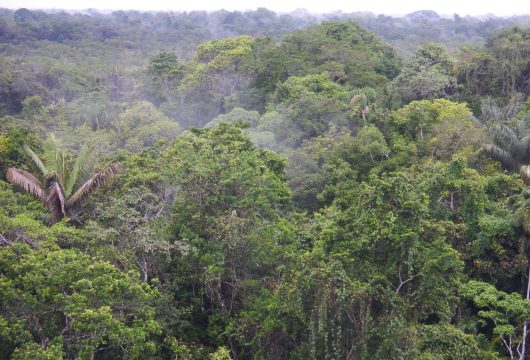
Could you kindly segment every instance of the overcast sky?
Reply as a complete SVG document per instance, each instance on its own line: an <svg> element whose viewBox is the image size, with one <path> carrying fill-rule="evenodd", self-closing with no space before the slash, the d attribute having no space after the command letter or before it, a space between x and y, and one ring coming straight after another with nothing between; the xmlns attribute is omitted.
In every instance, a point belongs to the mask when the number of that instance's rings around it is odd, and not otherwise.
<svg viewBox="0 0 530 360"><path fill-rule="evenodd" d="M530 0L482 0L478 1L464 0L438 0L434 1L416 0L302 0L223 0L219 1L207 0L193 0L189 1L177 0L173 2L166 0L40 0L0 0L0 7L15 9L22 7L33 9L84 9L93 8L103 10L125 9L148 10L172 10L176 11L203 10L218 10L222 8L229 10L246 10L264 7L279 12L288 12L302 7L314 13L324 13L340 10L344 12L363 11L371 11L377 14L382 13L391 15L396 14L404 14L419 10L429 9L434 10L441 14L451 15L455 13L462 15L482 15L490 13L501 16L508 16L516 14L530 14Z"/></svg>

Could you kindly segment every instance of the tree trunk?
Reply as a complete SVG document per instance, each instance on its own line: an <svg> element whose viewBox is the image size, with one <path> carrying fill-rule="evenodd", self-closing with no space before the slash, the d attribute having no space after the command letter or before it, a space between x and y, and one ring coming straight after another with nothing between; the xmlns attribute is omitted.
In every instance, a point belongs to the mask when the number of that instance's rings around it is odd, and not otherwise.
<svg viewBox="0 0 530 360"><path fill-rule="evenodd" d="M523 337L521 349L520 354L520 360L525 360L526 348L526 341L527 337L528 325L527 321L525 321L523 331ZM528 277L527 282L526 297L527 301L530 297L530 265L529 263L528 270Z"/></svg>

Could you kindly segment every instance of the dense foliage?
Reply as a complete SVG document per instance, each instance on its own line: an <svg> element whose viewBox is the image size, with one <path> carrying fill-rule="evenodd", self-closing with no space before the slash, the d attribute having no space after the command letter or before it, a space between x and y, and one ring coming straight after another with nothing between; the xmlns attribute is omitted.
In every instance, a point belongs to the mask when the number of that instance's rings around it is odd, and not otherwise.
<svg viewBox="0 0 530 360"><path fill-rule="evenodd" d="M527 16L509 19L441 18L435 12L421 11L399 18L361 14L310 15L299 12L280 16L265 9L247 12L138 13L126 12L74 14L2 9L0 13L0 359L351 359L482 360L529 358L530 260L530 33Z"/></svg>

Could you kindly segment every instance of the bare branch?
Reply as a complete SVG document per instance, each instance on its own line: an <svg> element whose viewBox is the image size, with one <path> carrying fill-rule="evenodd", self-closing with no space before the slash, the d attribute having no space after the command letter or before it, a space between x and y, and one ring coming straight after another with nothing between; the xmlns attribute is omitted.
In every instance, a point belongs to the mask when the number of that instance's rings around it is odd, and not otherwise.
<svg viewBox="0 0 530 360"><path fill-rule="evenodd" d="M419 273L408 278L409 279L402 280L400 272L398 272L398 275L400 283L398 287L396 288L395 293L398 294L401 288L407 283L411 281L415 278L424 274L420 273Z"/></svg>

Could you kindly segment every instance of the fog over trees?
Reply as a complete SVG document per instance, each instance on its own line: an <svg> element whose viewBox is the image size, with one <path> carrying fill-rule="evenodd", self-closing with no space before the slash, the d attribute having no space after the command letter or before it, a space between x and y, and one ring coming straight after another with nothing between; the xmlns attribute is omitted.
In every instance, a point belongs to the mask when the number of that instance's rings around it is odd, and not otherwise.
<svg viewBox="0 0 530 360"><path fill-rule="evenodd" d="M364 13L311 14L302 10L281 15L260 7L254 11L173 12L0 10L0 359L309 359L520 360L529 359L530 278L530 15L503 17L442 16L426 9L400 17Z"/></svg>

